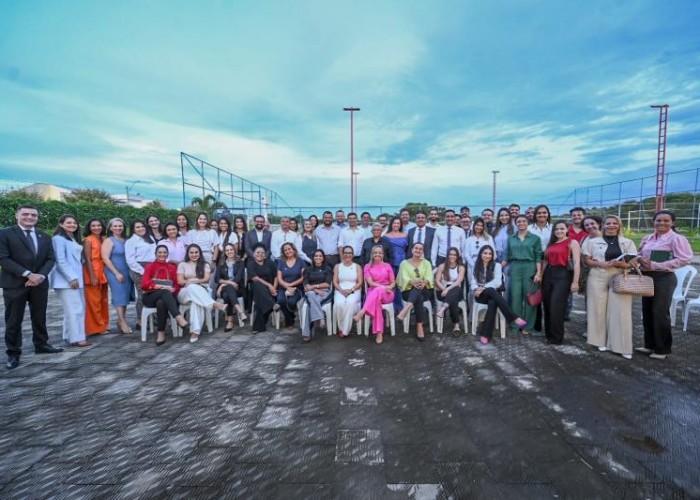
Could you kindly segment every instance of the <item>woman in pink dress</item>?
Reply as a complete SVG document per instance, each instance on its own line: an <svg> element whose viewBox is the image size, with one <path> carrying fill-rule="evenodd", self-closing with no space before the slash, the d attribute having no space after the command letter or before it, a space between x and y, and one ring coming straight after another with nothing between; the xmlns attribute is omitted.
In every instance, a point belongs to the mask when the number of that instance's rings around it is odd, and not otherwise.
<svg viewBox="0 0 700 500"><path fill-rule="evenodd" d="M384 262L384 251L382 245L376 245L371 252L371 262L365 266L364 271L365 280L368 286L365 303L363 307L360 311L354 318L355 322L359 322L366 313L373 319L372 324L372 332L375 337L375 342L380 345L383 341L384 319L382 308L383 304L391 303L394 297L395 277L393 270L390 264Z"/></svg>

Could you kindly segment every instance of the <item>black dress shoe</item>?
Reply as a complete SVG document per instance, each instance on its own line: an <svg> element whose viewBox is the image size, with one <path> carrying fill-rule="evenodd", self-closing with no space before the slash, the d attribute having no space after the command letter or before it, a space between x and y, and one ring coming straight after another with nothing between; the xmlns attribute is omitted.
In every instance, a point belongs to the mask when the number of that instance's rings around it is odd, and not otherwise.
<svg viewBox="0 0 700 500"><path fill-rule="evenodd" d="M35 349L35 353L38 354L48 354L59 353L64 351L63 348L58 348L53 346L49 344L44 344L46 345L36 347Z"/></svg>
<svg viewBox="0 0 700 500"><path fill-rule="evenodd" d="M19 356L8 356L8 358L6 364L6 368L9 369L14 369L18 367L20 363L20 359Z"/></svg>
<svg viewBox="0 0 700 500"><path fill-rule="evenodd" d="M166 343L165 339L161 341L157 341L155 342L156 346L161 346Z"/></svg>

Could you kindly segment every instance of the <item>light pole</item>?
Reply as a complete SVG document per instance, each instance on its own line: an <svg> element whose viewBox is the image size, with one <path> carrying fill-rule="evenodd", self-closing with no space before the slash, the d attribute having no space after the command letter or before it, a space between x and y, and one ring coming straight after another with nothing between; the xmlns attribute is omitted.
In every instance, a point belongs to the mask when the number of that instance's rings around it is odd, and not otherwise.
<svg viewBox="0 0 700 500"><path fill-rule="evenodd" d="M497 170L492 170L493 177L492 198L492 209L495 214L496 206L496 196L497 178L497 174L500 172Z"/></svg>
<svg viewBox="0 0 700 500"><path fill-rule="evenodd" d="M360 107L344 107L343 110L350 113L350 153L351 157L350 188L350 201L351 211L354 211L353 205L354 199L354 141L353 120L355 111L360 111Z"/></svg>
<svg viewBox="0 0 700 500"><path fill-rule="evenodd" d="M126 189L126 204L128 205L130 201L130 191L133 187L134 185L138 183L142 183L144 181L138 180L134 180L136 181L133 181L129 184L127 184Z"/></svg>
<svg viewBox="0 0 700 500"><path fill-rule="evenodd" d="M357 172L353 172L354 182L354 188L353 193L354 191L354 207L355 205L354 211L357 211L358 207L358 181L357 176L361 173Z"/></svg>

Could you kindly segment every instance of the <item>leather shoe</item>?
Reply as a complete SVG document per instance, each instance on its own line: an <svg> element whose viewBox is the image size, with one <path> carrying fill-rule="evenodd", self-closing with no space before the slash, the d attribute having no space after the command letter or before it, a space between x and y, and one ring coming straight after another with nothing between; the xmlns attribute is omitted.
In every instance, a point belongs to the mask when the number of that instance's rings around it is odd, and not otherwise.
<svg viewBox="0 0 700 500"><path fill-rule="evenodd" d="M9 369L14 369L18 367L20 363L20 359L19 356L8 356L8 358L6 364L6 368Z"/></svg>
<svg viewBox="0 0 700 500"><path fill-rule="evenodd" d="M49 344L45 344L41 346L35 348L35 353L38 354L51 354L63 352L63 348L58 348L53 346Z"/></svg>

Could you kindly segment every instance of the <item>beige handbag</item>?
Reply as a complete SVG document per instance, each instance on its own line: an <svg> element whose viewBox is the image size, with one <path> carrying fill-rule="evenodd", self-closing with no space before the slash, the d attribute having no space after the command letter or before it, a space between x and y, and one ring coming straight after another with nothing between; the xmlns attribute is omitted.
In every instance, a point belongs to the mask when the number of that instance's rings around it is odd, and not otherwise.
<svg viewBox="0 0 700 500"><path fill-rule="evenodd" d="M615 293L634 295L644 297L650 297L654 296L654 285L652 277L642 275L642 274L638 267L635 267L636 274L629 274L626 268L624 272L613 277L612 288Z"/></svg>

